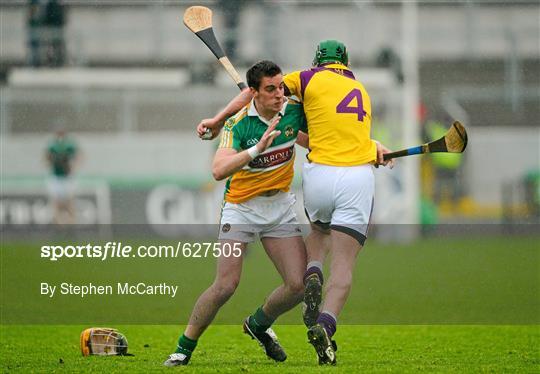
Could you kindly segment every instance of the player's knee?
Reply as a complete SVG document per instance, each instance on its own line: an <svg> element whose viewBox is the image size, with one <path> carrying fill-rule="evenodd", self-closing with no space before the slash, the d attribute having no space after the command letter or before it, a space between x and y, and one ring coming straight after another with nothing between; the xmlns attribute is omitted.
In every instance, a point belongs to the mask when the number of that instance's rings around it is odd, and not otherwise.
<svg viewBox="0 0 540 374"><path fill-rule="evenodd" d="M285 284L285 286L289 294L294 297L302 298L304 293L304 287L303 280L299 278L298 280L291 281Z"/></svg>
<svg viewBox="0 0 540 374"><path fill-rule="evenodd" d="M334 288L341 289L347 292L350 288L352 283L352 272L341 272L341 273L334 275L331 276L328 283L328 288Z"/></svg>
<svg viewBox="0 0 540 374"><path fill-rule="evenodd" d="M225 282L218 282L213 285L214 290L215 294L219 300L227 301L234 293L238 285L239 281L237 280L231 280L233 281Z"/></svg>

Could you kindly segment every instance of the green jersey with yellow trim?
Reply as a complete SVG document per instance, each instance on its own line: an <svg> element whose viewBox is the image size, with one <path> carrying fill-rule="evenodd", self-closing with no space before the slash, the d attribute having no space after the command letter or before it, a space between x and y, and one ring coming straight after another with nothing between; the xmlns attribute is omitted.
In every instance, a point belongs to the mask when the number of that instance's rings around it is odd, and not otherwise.
<svg viewBox="0 0 540 374"><path fill-rule="evenodd" d="M289 191L294 172L294 162L295 152L294 145L299 131L307 131L306 122L301 104L289 98L279 113L282 117L276 128L282 133L275 138L268 149L255 158L242 169L235 173L228 179L225 194L225 201L233 203L239 203L249 200L265 191L278 189L284 191ZM226 121L221 137L219 148L232 148L239 152L248 149L257 144L271 122L260 117L252 101L234 116Z"/></svg>

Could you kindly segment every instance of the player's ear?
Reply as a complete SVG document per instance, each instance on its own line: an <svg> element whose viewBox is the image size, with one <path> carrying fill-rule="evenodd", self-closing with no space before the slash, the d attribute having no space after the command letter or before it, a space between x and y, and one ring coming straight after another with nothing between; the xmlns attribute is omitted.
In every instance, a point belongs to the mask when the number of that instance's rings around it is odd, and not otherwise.
<svg viewBox="0 0 540 374"><path fill-rule="evenodd" d="M249 89L252 95L255 97L258 95L258 90L257 90L254 88L253 87L249 87Z"/></svg>

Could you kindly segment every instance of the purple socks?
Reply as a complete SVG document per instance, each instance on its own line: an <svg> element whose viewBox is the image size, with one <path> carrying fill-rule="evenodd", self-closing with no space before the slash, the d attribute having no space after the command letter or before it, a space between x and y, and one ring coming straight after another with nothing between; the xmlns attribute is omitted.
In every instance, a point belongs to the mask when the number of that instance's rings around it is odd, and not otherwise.
<svg viewBox="0 0 540 374"><path fill-rule="evenodd" d="M317 274L322 285L323 283L323 274L321 268L320 268L316 266L311 266L306 270L303 280L305 285L306 280L309 276L313 274Z"/></svg>
<svg viewBox="0 0 540 374"><path fill-rule="evenodd" d="M330 338L333 336L336 331L337 327L336 325L337 323L336 319L329 313L324 311L324 312L320 313L320 314L317 320L317 323L323 326L327 333Z"/></svg>

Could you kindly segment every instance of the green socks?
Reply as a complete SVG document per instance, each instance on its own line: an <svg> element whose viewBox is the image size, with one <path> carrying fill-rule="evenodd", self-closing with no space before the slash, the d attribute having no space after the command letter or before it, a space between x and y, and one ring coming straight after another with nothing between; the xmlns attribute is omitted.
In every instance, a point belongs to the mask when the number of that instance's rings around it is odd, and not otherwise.
<svg viewBox="0 0 540 374"><path fill-rule="evenodd" d="M186 355L187 356L191 356L192 353L195 349L197 345L197 340L194 340L187 337L183 334L182 334L178 341L178 344L175 353L181 353Z"/></svg>
<svg viewBox="0 0 540 374"><path fill-rule="evenodd" d="M248 322L249 328L253 331L257 333L261 333L265 331L272 325L275 320L264 313L261 306L253 314L249 316ZM181 353L187 356L191 356L197 345L197 340L191 339L183 334L179 338L177 347L174 353Z"/></svg>
<svg viewBox="0 0 540 374"><path fill-rule="evenodd" d="M265 331L274 323L275 319L272 318L265 314L261 307L259 307L254 314L250 315L248 322L249 328L253 331L257 333L261 333Z"/></svg>

